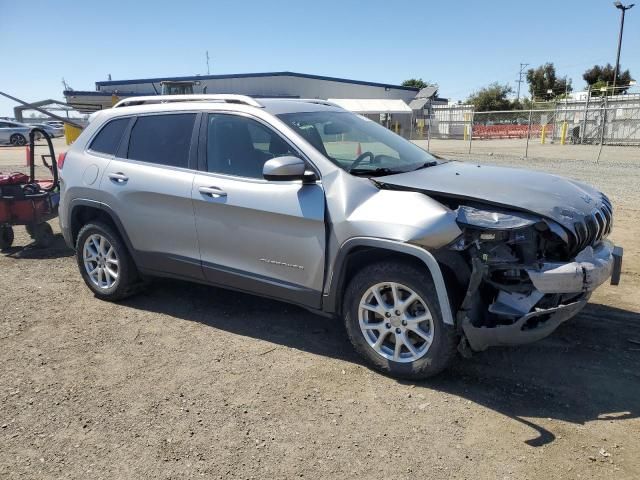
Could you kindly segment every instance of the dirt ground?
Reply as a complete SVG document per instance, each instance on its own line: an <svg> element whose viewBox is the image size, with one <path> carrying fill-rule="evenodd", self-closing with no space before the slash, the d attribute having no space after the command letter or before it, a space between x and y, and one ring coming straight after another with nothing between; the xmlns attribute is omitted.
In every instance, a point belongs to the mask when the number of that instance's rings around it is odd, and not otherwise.
<svg viewBox="0 0 640 480"><path fill-rule="evenodd" d="M490 158L490 162L532 167L589 181L610 194L616 208L613 240L626 248L621 286L602 286L584 312L541 342L517 348L496 348L460 361L449 371L433 380L417 383L400 382L370 371L354 355L340 321L325 319L289 305L214 288L175 281L157 281L146 291L117 305L96 300L82 282L73 256L59 236L52 249L34 250L23 228L17 228L16 247L0 256L0 478L184 479L189 478L381 478L536 479L541 478L640 479L640 188L640 159L599 165L584 161L527 161ZM1 148L0 169L17 168L23 158L23 150Z"/></svg>

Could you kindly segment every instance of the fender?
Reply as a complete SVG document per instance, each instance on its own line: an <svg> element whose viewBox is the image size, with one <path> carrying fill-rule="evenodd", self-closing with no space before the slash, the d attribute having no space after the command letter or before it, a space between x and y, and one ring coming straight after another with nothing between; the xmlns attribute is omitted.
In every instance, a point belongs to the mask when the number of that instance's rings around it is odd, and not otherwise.
<svg viewBox="0 0 640 480"><path fill-rule="evenodd" d="M136 262L136 255L133 255L134 250L129 238L118 216L108 205L98 201L81 198L74 198L70 203L68 211L70 212L69 218L66 227L63 228L63 235L70 248L75 249L75 245L72 236L71 220L73 217L73 213L76 207L81 206L86 206L98 209L109 215L117 229L120 236L126 244L127 248L132 254L131 256L135 264Z"/></svg>
<svg viewBox="0 0 640 480"><path fill-rule="evenodd" d="M391 251L410 255L422 261L432 277L436 291L443 321L446 324L454 326L454 322L446 286L440 267L434 256L428 251L415 245L392 240L367 237L352 237L341 245L333 265L328 291L323 298L323 310L332 313L338 312L338 303L340 299L341 280L345 263L349 253L356 247L362 246L379 248Z"/></svg>

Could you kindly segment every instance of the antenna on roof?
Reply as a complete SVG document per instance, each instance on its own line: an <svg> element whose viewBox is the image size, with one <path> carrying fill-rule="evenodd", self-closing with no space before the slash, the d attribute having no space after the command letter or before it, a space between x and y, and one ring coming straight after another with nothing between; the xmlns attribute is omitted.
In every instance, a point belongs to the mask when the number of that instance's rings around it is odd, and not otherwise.
<svg viewBox="0 0 640 480"><path fill-rule="evenodd" d="M207 49L206 54L206 59L207 71L207 75L211 74L210 73L210 69L209 62L210 59L209 54Z"/></svg>

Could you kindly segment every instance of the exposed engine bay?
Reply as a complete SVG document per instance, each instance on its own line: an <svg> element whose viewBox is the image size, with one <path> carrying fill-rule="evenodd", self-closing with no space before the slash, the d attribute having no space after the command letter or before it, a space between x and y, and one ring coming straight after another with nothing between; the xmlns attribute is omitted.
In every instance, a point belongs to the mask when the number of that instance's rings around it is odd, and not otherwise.
<svg viewBox="0 0 640 480"><path fill-rule="evenodd" d="M619 276L616 260L618 253L606 238L611 228L612 217L610 209L603 207L604 213L595 216L596 227L588 223L584 233L572 233L552 220L528 213L505 210L480 204L467 203L454 206L458 222L463 234L447 248L462 255L470 269L467 289L458 307L457 320L473 350L482 350L492 345L506 345L530 342L546 336L561 323L576 314L586 303L592 291L615 273L612 283L617 283Z"/></svg>

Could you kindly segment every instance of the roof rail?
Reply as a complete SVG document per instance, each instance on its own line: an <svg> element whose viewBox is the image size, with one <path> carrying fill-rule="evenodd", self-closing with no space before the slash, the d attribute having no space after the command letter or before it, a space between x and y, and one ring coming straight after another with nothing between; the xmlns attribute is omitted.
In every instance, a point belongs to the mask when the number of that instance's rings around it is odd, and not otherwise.
<svg viewBox="0 0 640 480"><path fill-rule="evenodd" d="M337 104L330 101L321 99L305 98L287 98L283 100L292 101L294 101L321 105L341 108L343 108L338 105Z"/></svg>
<svg viewBox="0 0 640 480"><path fill-rule="evenodd" d="M254 99L246 95L230 94L186 94L184 95L156 95L146 96L128 97L117 102L113 107L114 108L137 105L179 102L206 101L233 103L243 104L260 108L264 106Z"/></svg>

